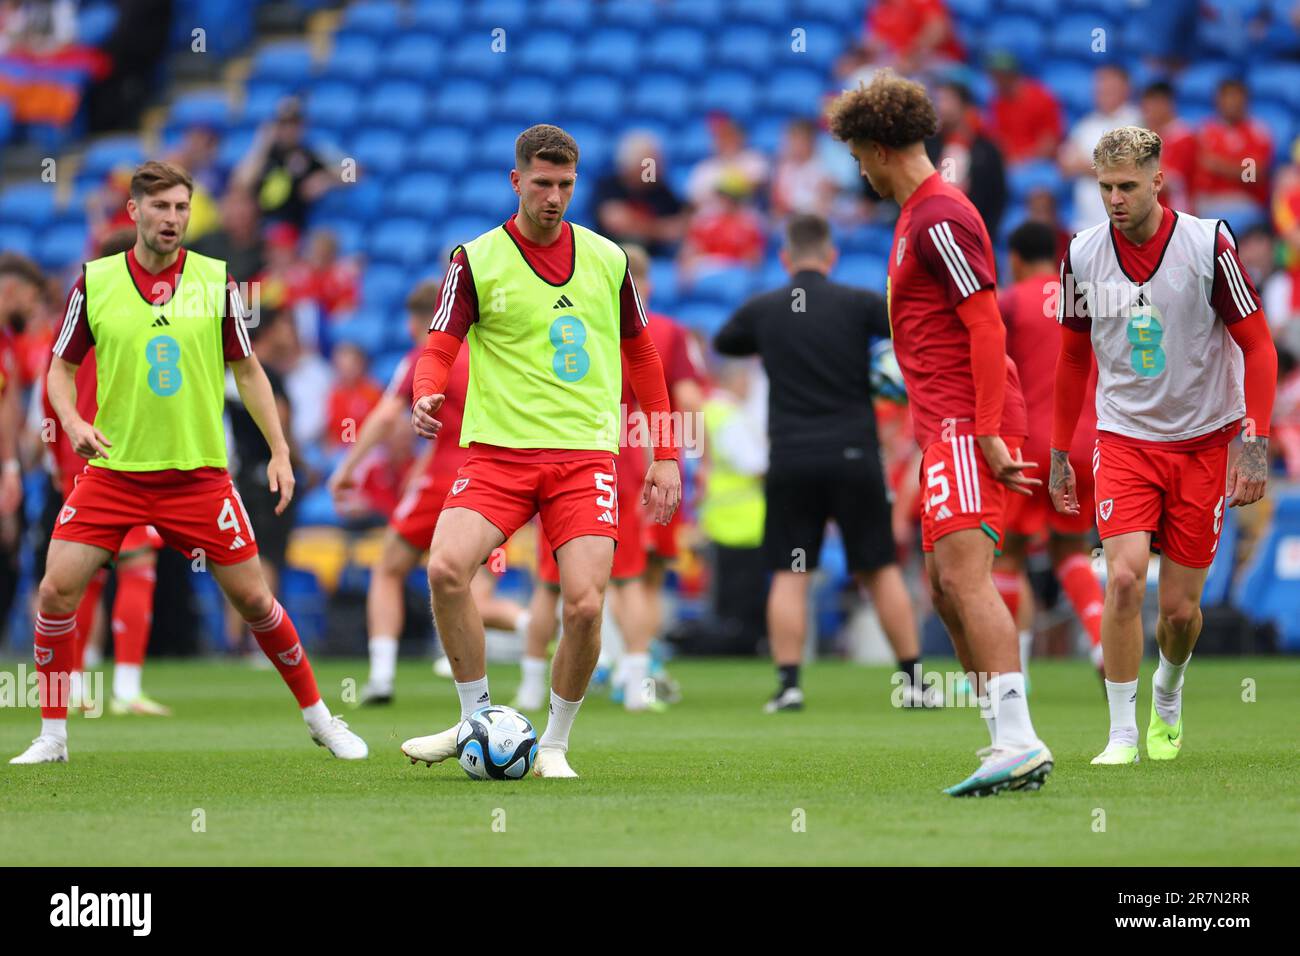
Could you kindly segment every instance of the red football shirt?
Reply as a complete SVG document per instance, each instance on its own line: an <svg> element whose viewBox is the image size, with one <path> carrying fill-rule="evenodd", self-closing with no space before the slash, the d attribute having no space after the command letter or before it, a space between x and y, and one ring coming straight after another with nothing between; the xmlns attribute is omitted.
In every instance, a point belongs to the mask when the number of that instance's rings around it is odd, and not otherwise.
<svg viewBox="0 0 1300 956"><path fill-rule="evenodd" d="M918 443L922 449L941 438L946 422L953 422L957 434L973 434L975 413L975 385L971 365L970 333L955 309L968 297L981 290L995 288L994 251L982 218L966 195L935 172L902 205L890 254L887 294L895 352L906 383ZM1023 397L1017 385L1013 367L1009 367L1001 435L1026 435Z"/></svg>
<svg viewBox="0 0 1300 956"><path fill-rule="evenodd" d="M460 447L460 437L469 380L469 348L461 348L448 374L444 402L436 417L442 425L434 444L433 453L424 458L425 472L436 480L452 478L469 458L469 449ZM387 394L402 396L407 405L412 401L416 365L424 346L420 344L413 347L394 372Z"/></svg>
<svg viewBox="0 0 1300 956"><path fill-rule="evenodd" d="M1229 125L1216 118L1208 121L1203 125L1197 138L1198 156L1211 157L1232 164L1233 173L1226 175L1210 171L1202 161L1195 168L1194 188L1197 200L1226 196L1246 198L1265 206L1268 201L1270 186L1268 173L1273 150L1271 137L1265 127L1251 120ZM1242 177L1242 163L1249 159L1257 164L1254 181L1244 181Z"/></svg>

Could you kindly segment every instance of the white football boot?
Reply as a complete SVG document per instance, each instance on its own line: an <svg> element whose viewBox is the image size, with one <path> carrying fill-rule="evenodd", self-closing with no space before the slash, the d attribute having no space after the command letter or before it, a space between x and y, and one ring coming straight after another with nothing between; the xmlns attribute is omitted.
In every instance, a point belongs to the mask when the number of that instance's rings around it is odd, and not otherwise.
<svg viewBox="0 0 1300 956"><path fill-rule="evenodd" d="M19 765L61 762L66 763L68 759L67 743L66 739L48 735L41 735L34 739L30 747L20 755L13 758L8 762L12 765Z"/></svg>
<svg viewBox="0 0 1300 956"><path fill-rule="evenodd" d="M535 760L533 772L534 776L546 778L577 778L578 774L568 765L566 752L556 747L543 747L538 750Z"/></svg>
<svg viewBox="0 0 1300 956"><path fill-rule="evenodd" d="M412 738L404 742L401 748L403 754L409 758L413 764L422 761L431 766L448 758L455 756L457 748L457 731L460 726L459 722L450 728L439 733L421 737Z"/></svg>
<svg viewBox="0 0 1300 956"><path fill-rule="evenodd" d="M368 755L368 747L364 740L349 729L347 723L339 716L333 716L320 734L312 732L311 737L318 745L327 748L337 759L352 760L365 759Z"/></svg>

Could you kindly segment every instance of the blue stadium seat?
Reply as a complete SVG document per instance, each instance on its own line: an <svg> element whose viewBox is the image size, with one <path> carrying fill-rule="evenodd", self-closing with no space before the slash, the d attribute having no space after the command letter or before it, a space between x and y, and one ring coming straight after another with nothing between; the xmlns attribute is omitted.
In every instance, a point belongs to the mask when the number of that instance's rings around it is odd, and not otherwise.
<svg viewBox="0 0 1300 956"><path fill-rule="evenodd" d="M333 80L365 81L374 76L380 64L379 43L369 35L340 32L335 34L333 46L323 71L323 76Z"/></svg>
<svg viewBox="0 0 1300 956"><path fill-rule="evenodd" d="M428 223L417 219L392 219L374 227L369 235L367 245L368 254L372 259L401 265L407 267L418 265L427 261L430 255L430 240Z"/></svg>
<svg viewBox="0 0 1300 956"><path fill-rule="evenodd" d="M1283 650L1300 651L1300 495L1293 491L1282 495L1277 500L1272 520L1263 537L1256 545L1253 555L1234 592L1234 604L1256 622L1271 621L1278 627Z"/></svg>
<svg viewBox="0 0 1300 956"><path fill-rule="evenodd" d="M532 22L527 3L523 0L483 0L469 11L468 21L471 28L485 32L498 28L506 29L507 36L514 34L521 38L526 34L525 28Z"/></svg>
<svg viewBox="0 0 1300 956"><path fill-rule="evenodd" d="M490 215L478 214L455 216L442 223L437 251L439 255L435 257L441 266L446 263L446 256L440 255L444 251L448 252L455 246L469 241L489 230L502 224L509 215L508 211L500 215L494 214Z"/></svg>
<svg viewBox="0 0 1300 956"><path fill-rule="evenodd" d="M37 227L46 225L55 214L55 198L56 188L55 184L26 183L10 187L0 194L0 222L9 225L19 223Z"/></svg>
<svg viewBox="0 0 1300 956"><path fill-rule="evenodd" d="M778 156L790 119L789 117L773 115L769 112L765 111L757 115L752 125L746 128L747 143L770 157Z"/></svg>
<svg viewBox="0 0 1300 956"><path fill-rule="evenodd" d="M463 34L467 5L456 3L449 3L445 0L411 0L407 25L409 29L434 33L450 40L459 39Z"/></svg>
<svg viewBox="0 0 1300 956"><path fill-rule="evenodd" d="M1188 65L1175 81L1175 86L1180 102L1184 100L1195 101L1208 105L1212 104L1217 86L1221 81L1237 72L1230 64L1219 60L1199 60Z"/></svg>
<svg viewBox="0 0 1300 956"><path fill-rule="evenodd" d="M448 208L451 190L446 176L436 173L413 173L409 172L399 178L387 192L386 199L387 212L391 215L406 215L432 219L442 217Z"/></svg>
<svg viewBox="0 0 1300 956"><path fill-rule="evenodd" d="M1054 195L1060 192L1065 181L1055 163L1048 161L1031 161L1012 165L1007 168L1007 183L1010 196L1013 200L1022 200L1032 191L1039 189L1049 189Z"/></svg>
<svg viewBox="0 0 1300 956"><path fill-rule="evenodd" d="M340 253L345 256L355 256L363 253L364 241L364 228L361 220L329 217L319 214L315 208L309 218L309 227L329 229L337 240Z"/></svg>
<svg viewBox="0 0 1300 956"><path fill-rule="evenodd" d="M866 253L843 256L839 259L831 277L842 283L873 291L883 295L885 287L888 265L883 256Z"/></svg>
<svg viewBox="0 0 1300 956"><path fill-rule="evenodd" d="M347 4L340 25L341 30L350 33L368 35L383 38L393 36L401 32L405 25L401 9L398 4L389 0L367 0Z"/></svg>
<svg viewBox="0 0 1300 956"><path fill-rule="evenodd" d="M494 171L480 171L469 175L460 180L453 199L453 208L459 212L485 216L498 221L503 221L517 205L517 200L508 190L504 163L500 170Z"/></svg>
<svg viewBox="0 0 1300 956"><path fill-rule="evenodd" d="M803 18L814 16L835 22L841 27L851 26L856 29L862 27L864 8L864 4L859 0L798 0L796 11Z"/></svg>
<svg viewBox="0 0 1300 956"><path fill-rule="evenodd" d="M33 250L33 235L32 231L22 226L6 222L0 226L0 252L14 252L31 257Z"/></svg>
<svg viewBox="0 0 1300 956"><path fill-rule="evenodd" d="M819 109L822 94L827 88L827 78L817 70L807 69L786 68L772 74L765 85L761 99L762 106L767 110L787 115L815 115Z"/></svg>
<svg viewBox="0 0 1300 956"><path fill-rule="evenodd" d="M516 121L522 124L521 128L542 121L553 122L558 99L554 82L544 77L532 76L520 76L506 81L495 101L494 117Z"/></svg>
<svg viewBox="0 0 1300 956"><path fill-rule="evenodd" d="M405 350L387 348L382 352L373 356L370 365L370 374L373 380L386 386L397 367L405 356ZM406 335L401 322L394 316L387 320L382 327L385 333L385 345L391 345L389 337L394 329L400 332L405 340Z"/></svg>
<svg viewBox="0 0 1300 956"><path fill-rule="evenodd" d="M1271 100L1294 107L1300 107L1300 63L1268 62L1254 65L1246 76L1252 100Z"/></svg>
<svg viewBox="0 0 1300 956"><path fill-rule="evenodd" d="M78 171L78 178L100 181L115 168L124 167L134 167L145 160L145 152L138 136L131 134L125 134L104 138L92 144L86 151Z"/></svg>
<svg viewBox="0 0 1300 956"><path fill-rule="evenodd" d="M650 74L643 77L633 88L630 107L633 114L675 120L683 119L692 111L694 104L691 85L682 77L670 74Z"/></svg>
<svg viewBox="0 0 1300 956"><path fill-rule="evenodd" d="M463 170L470 161L473 143L471 134L462 127L447 125L426 128L417 135L411 157L414 165L420 168L443 170Z"/></svg>
<svg viewBox="0 0 1300 956"><path fill-rule="evenodd" d="M750 27L738 26L723 31L717 40L713 59L721 67L740 68L765 75L770 67L771 54L774 38L772 29L756 26Z"/></svg>
<svg viewBox="0 0 1300 956"><path fill-rule="evenodd" d="M0 146L7 144L13 136L14 130L13 108L7 101L0 101Z"/></svg>
<svg viewBox="0 0 1300 956"><path fill-rule="evenodd" d="M998 15L1003 16L1010 14L1019 14L1036 18L1043 16L1046 12L1042 0L998 0Z"/></svg>
<svg viewBox="0 0 1300 956"><path fill-rule="evenodd" d="M229 171L233 169L251 148L257 129L252 125L238 129L228 130L219 144L216 162L221 169Z"/></svg>
<svg viewBox="0 0 1300 956"><path fill-rule="evenodd" d="M304 40L285 40L264 45L253 57L251 77L261 81L275 81L296 88L309 78L313 68L313 58L310 45Z"/></svg>
<svg viewBox="0 0 1300 956"><path fill-rule="evenodd" d="M708 111L723 111L742 121L754 113L758 103L758 86L748 74L743 72L711 72L704 76L697 94L696 109Z"/></svg>
<svg viewBox="0 0 1300 956"><path fill-rule="evenodd" d="M1276 159L1284 163L1289 158L1297 130L1295 110L1283 103L1272 101L1252 102L1250 110L1251 117L1265 126L1271 135Z"/></svg>
<svg viewBox="0 0 1300 956"><path fill-rule="evenodd" d="M1093 103L1093 70L1079 63L1057 62L1046 65L1043 69L1040 78L1051 90L1067 110L1091 110Z"/></svg>
<svg viewBox="0 0 1300 956"><path fill-rule="evenodd" d="M651 308L655 311L670 311L679 298L679 277L675 262L672 258L659 257L650 259L649 277L650 289L648 297L653 304ZM645 290L641 290L644 298L646 296Z"/></svg>
<svg viewBox="0 0 1300 956"><path fill-rule="evenodd" d="M747 267L738 266L706 270L694 277L690 284L682 289L682 294L689 295L692 302L711 302L721 304L732 310L746 299L755 281L754 272Z"/></svg>
<svg viewBox="0 0 1300 956"><path fill-rule="evenodd" d="M675 129L666 141L671 144L672 152L671 159L674 167L692 166L712 153L714 145L714 140L709 121L701 116L690 120Z"/></svg>
<svg viewBox="0 0 1300 956"><path fill-rule="evenodd" d="M722 0L662 0L656 6L660 17L663 22L675 24L687 24L710 28L727 21Z"/></svg>
<svg viewBox="0 0 1300 956"><path fill-rule="evenodd" d="M1067 58L1084 61L1096 65L1101 57L1116 54L1121 40L1120 31L1109 20L1103 19L1094 14L1071 14L1051 21L1051 31L1046 51L1056 58ZM1103 33L1095 34L1100 29Z"/></svg>
<svg viewBox="0 0 1300 956"><path fill-rule="evenodd" d="M490 112L491 94L489 85L477 80L459 79L449 81L439 87L431 107L431 116L437 120L467 126L478 125Z"/></svg>
<svg viewBox="0 0 1300 956"><path fill-rule="evenodd" d="M343 523L334 508L332 496L327 488L322 485L306 493L298 504L296 514L296 522L299 527L320 526L339 526ZM207 578L211 575L195 575L196 578Z"/></svg>
<svg viewBox="0 0 1300 956"><path fill-rule="evenodd" d="M563 29L571 35L582 39L584 45L596 21L599 3L581 2L576 3L571 0L534 0L529 5L532 21L537 24L554 25Z"/></svg>
<svg viewBox="0 0 1300 956"><path fill-rule="evenodd" d="M374 220L381 214L384 192L380 178L363 169L356 182L329 191L313 204L312 211L326 217L367 222Z"/></svg>
<svg viewBox="0 0 1300 956"><path fill-rule="evenodd" d="M686 328L697 332L710 339L725 323L732 312L727 306L716 303L695 301L691 300L679 306L675 318Z"/></svg>
<svg viewBox="0 0 1300 956"><path fill-rule="evenodd" d="M498 122L489 127L477 137L474 146L474 161L472 165L480 172L497 174L504 180L505 173L513 165L514 145L520 131L518 124L514 122ZM461 173L470 173L467 168Z"/></svg>
<svg viewBox="0 0 1300 956"><path fill-rule="evenodd" d="M114 3L108 2L82 3L76 17L77 41L84 46L95 47L103 45L109 38L117 24L118 12Z"/></svg>
<svg viewBox="0 0 1300 956"><path fill-rule="evenodd" d="M428 111L424 85L404 80L383 81L372 87L365 99L365 120L370 124L408 130L423 128Z"/></svg>
<svg viewBox="0 0 1300 956"><path fill-rule="evenodd" d="M626 115L628 107L628 98L621 84L614 78L596 75L576 77L561 94L560 107L562 114L567 117L577 117L599 121L611 122Z"/></svg>
<svg viewBox="0 0 1300 956"><path fill-rule="evenodd" d="M514 53L519 71L558 77L567 77L575 72L578 54L571 33L550 30L535 33L523 40L520 49Z"/></svg>
<svg viewBox="0 0 1300 956"><path fill-rule="evenodd" d="M842 25L820 21L801 21L793 28L801 29L801 48L795 49L796 39L787 31L774 49L772 64L774 70L791 67L829 69L835 60L853 40L858 32L846 33Z"/></svg>
<svg viewBox="0 0 1300 956"><path fill-rule="evenodd" d="M35 259L40 266L48 271L57 271L82 261L86 256L88 249L88 232L84 222L63 224L41 230L38 235L35 246Z"/></svg>
<svg viewBox="0 0 1300 956"><path fill-rule="evenodd" d="M409 33L395 38L385 46L379 68L383 75L388 77L412 80L432 85L444 77L444 49L437 36L427 33Z"/></svg>
<svg viewBox="0 0 1300 956"><path fill-rule="evenodd" d="M335 131L348 130L354 127L360 116L361 97L355 86L339 82L326 82L313 85L306 97L304 110L307 122L314 127L323 127Z"/></svg>
<svg viewBox="0 0 1300 956"><path fill-rule="evenodd" d="M728 21L738 25L751 24L760 25L770 30L781 30L783 35L788 36L788 30L795 17L794 4L791 0L745 0L745 2L733 3L728 11Z"/></svg>
<svg viewBox="0 0 1300 956"><path fill-rule="evenodd" d="M205 125L223 132L231 120L232 110L229 99L225 93L195 92L178 97L172 104L168 117L169 126L185 128L196 125Z"/></svg>
<svg viewBox="0 0 1300 956"><path fill-rule="evenodd" d="M983 34L982 41L985 50L998 50L1012 52L1027 70L1041 58L1045 44L1044 31L1038 20L1019 16L999 16L989 22Z"/></svg>
<svg viewBox="0 0 1300 956"><path fill-rule="evenodd" d="M265 122L273 116L281 100L292 92L291 87L278 81L250 82L245 91L243 103L240 112L240 118L243 123L255 125Z"/></svg>
<svg viewBox="0 0 1300 956"><path fill-rule="evenodd" d="M364 271L361 282L361 300L365 308L373 310L390 310L399 305L409 291L406 268L392 263L372 263Z"/></svg>
<svg viewBox="0 0 1300 956"><path fill-rule="evenodd" d="M385 129L364 129L357 134L351 143L350 154L361 167L363 176L367 173L395 174L405 169L406 143L404 136L394 131Z"/></svg>
<svg viewBox="0 0 1300 956"><path fill-rule="evenodd" d="M708 44L704 33L699 30L682 27L661 30L652 35L645 52L644 62L647 68L691 75L698 73L707 65Z"/></svg>
<svg viewBox="0 0 1300 956"><path fill-rule="evenodd" d="M516 59L512 43L522 42L522 37L511 36L507 39L505 48L494 47L494 40L486 30L475 30L460 38L458 42L448 46L445 56L445 65L449 75L471 78L495 78L510 72Z"/></svg>
<svg viewBox="0 0 1300 956"><path fill-rule="evenodd" d="M586 174L586 182L581 181L578 188L580 192L586 187L589 193L597 178L609 170L613 161L613 153L616 145L612 136L602 127L593 123L578 121L565 124L564 128L573 136L579 145L580 153L579 166Z"/></svg>
<svg viewBox="0 0 1300 956"><path fill-rule="evenodd" d="M994 0L947 0L947 7L949 11L955 18L959 18L964 21L985 22L993 12Z"/></svg>
<svg viewBox="0 0 1300 956"><path fill-rule="evenodd" d="M634 74L638 71L642 46L641 38L631 30L620 28L602 28L592 34L589 41L583 44L579 56L581 65L585 71Z"/></svg>

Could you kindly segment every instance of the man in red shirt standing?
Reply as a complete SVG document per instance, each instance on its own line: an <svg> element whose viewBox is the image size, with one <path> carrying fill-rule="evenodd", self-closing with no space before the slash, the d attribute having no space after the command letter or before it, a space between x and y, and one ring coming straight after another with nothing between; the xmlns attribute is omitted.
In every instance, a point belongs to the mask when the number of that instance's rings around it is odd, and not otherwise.
<svg viewBox="0 0 1300 956"><path fill-rule="evenodd" d="M1248 103L1247 87L1240 79L1229 78L1219 84L1215 103L1217 116L1204 122L1197 137L1198 158L1195 176L1196 209L1198 217L1210 219L1229 219L1242 231L1267 216L1273 143L1265 126L1247 117Z"/></svg>
<svg viewBox="0 0 1300 956"><path fill-rule="evenodd" d="M937 130L936 112L923 87L884 69L870 83L841 94L827 110L831 133L846 144L879 195L901 203L890 260L887 293L895 352L906 383L918 442L922 446L925 492L922 542L933 598L964 668L974 675L983 718L987 719L992 743L974 774L944 791L954 796L987 795L1006 790L1039 789L1052 769L1053 756L1032 728L1013 619L993 584L990 568L1003 530L1007 490L1027 495L1041 482L1022 473L1036 464L1020 460L1018 434L1003 415L1008 391L1015 389L1005 348L1005 330L997 308L992 245L981 218L965 195L942 179L925 153L923 140Z"/></svg>
<svg viewBox="0 0 1300 956"><path fill-rule="evenodd" d="M1060 106L1052 92L1044 85L1021 74L1014 55L1003 52L995 52L989 56L988 68L992 76L995 91L989 105L987 132L1001 150L1008 165L1033 160L1054 160L1063 135L1063 124Z"/></svg>
<svg viewBox="0 0 1300 956"><path fill-rule="evenodd" d="M1163 143L1162 168L1165 178L1165 185L1158 195L1158 202L1169 208L1192 209L1196 171L1197 137L1195 131L1176 115L1174 87L1167 81L1162 80L1148 85L1142 93L1140 104L1143 125L1159 135Z"/></svg>

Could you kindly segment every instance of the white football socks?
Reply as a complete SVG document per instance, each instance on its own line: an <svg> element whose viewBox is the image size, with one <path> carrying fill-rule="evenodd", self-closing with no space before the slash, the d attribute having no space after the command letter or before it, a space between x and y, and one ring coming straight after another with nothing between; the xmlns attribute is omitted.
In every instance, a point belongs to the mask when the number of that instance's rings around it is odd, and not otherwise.
<svg viewBox="0 0 1300 956"><path fill-rule="evenodd" d="M114 667L113 680L113 698L124 701L132 701L142 695L142 666L116 663Z"/></svg>
<svg viewBox="0 0 1300 956"><path fill-rule="evenodd" d="M996 740L995 746L1014 749L1028 747L1038 742L1029 713L1025 689L1024 675L1020 671L994 675L986 683L990 706L996 716L995 725Z"/></svg>
<svg viewBox="0 0 1300 956"><path fill-rule="evenodd" d="M477 680L466 682L454 682L460 700L461 712L461 720L476 710L490 705L490 697L487 678L485 676Z"/></svg>
<svg viewBox="0 0 1300 956"><path fill-rule="evenodd" d="M991 705L990 700L987 694L978 698L978 703L980 716L984 721L990 737L990 746L996 746L997 742L996 719L996 714Z"/></svg>
<svg viewBox="0 0 1300 956"><path fill-rule="evenodd" d="M391 690L395 680L395 673L399 647L398 639L390 635L375 635L370 638L368 647L370 666L369 683L377 689Z"/></svg>
<svg viewBox="0 0 1300 956"><path fill-rule="evenodd" d="M549 718L546 728L538 743L539 748L553 747L567 752L569 734L583 699L568 701L560 697L552 690L550 696Z"/></svg>
<svg viewBox="0 0 1300 956"><path fill-rule="evenodd" d="M523 642L526 638L531 618L531 613L526 607L520 611L515 624L514 631L519 640Z"/></svg>
<svg viewBox="0 0 1300 956"><path fill-rule="evenodd" d="M67 738L67 723L66 719L60 719L42 718L41 727L41 736L47 736L56 738L66 742Z"/></svg>
<svg viewBox="0 0 1300 956"><path fill-rule="evenodd" d="M1136 721L1136 705L1138 690L1138 680L1117 683L1107 679L1105 683L1110 715L1110 741L1128 746L1136 746L1138 742L1138 729Z"/></svg>
<svg viewBox="0 0 1300 956"><path fill-rule="evenodd" d="M636 654L625 654L621 661L625 708L629 710L645 710L652 695L647 694L646 683L649 675L650 657L649 653L638 653Z"/></svg>
<svg viewBox="0 0 1300 956"><path fill-rule="evenodd" d="M1022 673L1027 671L1027 667L1031 657L1034 639L1034 635L1032 630L1024 630L1019 632L1019 639L1020 657L1022 669Z"/></svg>
<svg viewBox="0 0 1300 956"><path fill-rule="evenodd" d="M546 658L538 658L525 655L520 660L521 677L520 694L540 697L545 685L545 679L547 663Z"/></svg>
<svg viewBox="0 0 1300 956"><path fill-rule="evenodd" d="M302 709L302 716L313 733L320 734L327 728L331 718L330 711L322 699L311 705Z"/></svg>
<svg viewBox="0 0 1300 956"><path fill-rule="evenodd" d="M1159 662L1153 678L1153 696L1156 710L1161 719L1171 726L1176 726L1181 712L1181 693L1185 672L1191 656L1180 665L1171 664L1161 651L1159 655Z"/></svg>

